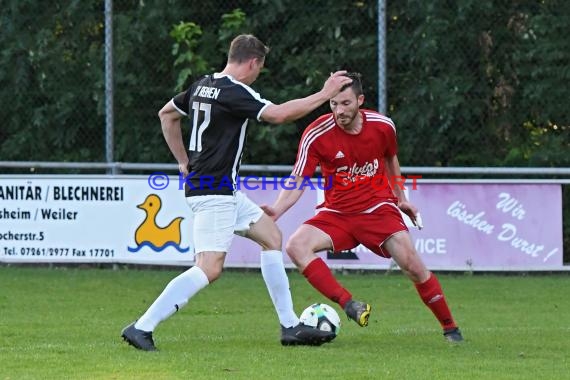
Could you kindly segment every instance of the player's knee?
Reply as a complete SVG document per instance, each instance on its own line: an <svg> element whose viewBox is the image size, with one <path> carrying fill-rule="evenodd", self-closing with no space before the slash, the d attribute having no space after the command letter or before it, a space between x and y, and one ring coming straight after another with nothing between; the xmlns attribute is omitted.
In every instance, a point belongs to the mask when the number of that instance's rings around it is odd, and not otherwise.
<svg viewBox="0 0 570 380"><path fill-rule="evenodd" d="M298 254L300 245L298 240L294 236L287 241L285 248L288 255L292 258L296 256Z"/></svg>
<svg viewBox="0 0 570 380"><path fill-rule="evenodd" d="M301 238L293 236L293 237L289 239L286 245L286 251L288 255L294 263L298 266L302 262L307 250L308 243Z"/></svg>
<svg viewBox="0 0 570 380"><path fill-rule="evenodd" d="M422 261L418 255L413 252L407 255L400 265L401 268L411 280L415 283L419 283L424 281L429 272Z"/></svg>
<svg viewBox="0 0 570 380"><path fill-rule="evenodd" d="M279 252L282 248L282 234L280 230L281 229L276 228L272 230L268 233L267 240L266 245L267 243L267 249L274 250L279 250Z"/></svg>

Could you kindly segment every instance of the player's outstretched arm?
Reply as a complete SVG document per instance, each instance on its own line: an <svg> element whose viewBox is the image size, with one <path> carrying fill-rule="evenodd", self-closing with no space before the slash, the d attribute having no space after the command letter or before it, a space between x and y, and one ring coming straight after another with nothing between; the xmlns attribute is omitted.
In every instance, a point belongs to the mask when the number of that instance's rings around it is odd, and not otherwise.
<svg viewBox="0 0 570 380"><path fill-rule="evenodd" d="M188 155L184 146L181 129L181 124L180 120L184 116L178 112L170 100L158 113L161 123L162 131L168 146L178 162L180 172L184 175L188 175Z"/></svg>
<svg viewBox="0 0 570 380"><path fill-rule="evenodd" d="M291 100L282 104L271 104L264 110L261 116L261 120L274 124L279 124L288 122L299 119L314 110L334 96L336 96L345 85L352 83L352 79L345 76L346 71L337 71L328 78L320 91L304 98Z"/></svg>
<svg viewBox="0 0 570 380"><path fill-rule="evenodd" d="M304 187L300 186L304 178L299 176L295 176L288 179L285 187L280 192L276 200L272 206L264 205L260 206L268 216L270 216L275 221L277 220L299 200L304 191Z"/></svg>

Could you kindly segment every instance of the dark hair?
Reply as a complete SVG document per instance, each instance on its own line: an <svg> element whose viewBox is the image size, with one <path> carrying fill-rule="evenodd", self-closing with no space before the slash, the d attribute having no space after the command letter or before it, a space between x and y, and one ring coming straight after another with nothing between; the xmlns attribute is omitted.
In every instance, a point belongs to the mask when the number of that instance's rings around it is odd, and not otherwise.
<svg viewBox="0 0 570 380"><path fill-rule="evenodd" d="M360 73L356 72L349 72L343 75L352 79L352 83L348 84L347 84L341 88L341 92L348 88L351 87L356 96L362 95L363 93L361 78L362 76Z"/></svg>
<svg viewBox="0 0 570 380"><path fill-rule="evenodd" d="M256 37L250 34L243 34L237 36L232 40L228 54L228 62L237 63L241 63L250 59L255 58L264 59L266 54L269 52L269 48L265 45Z"/></svg>

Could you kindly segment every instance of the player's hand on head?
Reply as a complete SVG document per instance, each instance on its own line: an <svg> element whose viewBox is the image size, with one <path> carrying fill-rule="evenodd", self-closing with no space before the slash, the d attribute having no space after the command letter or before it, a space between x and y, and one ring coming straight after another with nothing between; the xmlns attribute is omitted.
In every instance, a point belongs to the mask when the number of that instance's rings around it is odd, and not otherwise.
<svg viewBox="0 0 570 380"><path fill-rule="evenodd" d="M344 75L348 72L343 70L337 71L331 74L324 84L323 89L329 98L336 96L345 85L352 83L352 79Z"/></svg>

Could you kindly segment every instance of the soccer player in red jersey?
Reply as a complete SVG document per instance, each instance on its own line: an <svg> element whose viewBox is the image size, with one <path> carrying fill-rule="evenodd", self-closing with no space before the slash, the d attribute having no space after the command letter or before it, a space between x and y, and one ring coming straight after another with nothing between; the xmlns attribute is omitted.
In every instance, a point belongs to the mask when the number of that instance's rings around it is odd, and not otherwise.
<svg viewBox="0 0 570 380"><path fill-rule="evenodd" d="M347 85L339 94L330 99L331 113L321 116L307 127L302 136L293 172L290 187L294 190L282 190L273 206L263 206L265 212L276 220L298 201L303 191L302 183L305 178L312 176L319 164L325 181L325 201L317 207L318 213L299 227L289 240L286 247L287 253L311 285L332 301L337 303L344 309L348 316L362 326L367 326L371 308L368 303L352 300L352 294L339 283L325 263L315 252L326 250L340 251L354 248L361 244L380 256L393 259L414 284L422 301L431 310L442 326L444 337L453 343L464 340L453 318L436 275L427 269L414 247L408 230L401 215L400 210L408 215L415 225L419 224L416 207L408 201L400 183L389 185L390 179L401 178L397 152L396 129L391 119L374 111L360 108L364 101L360 74L350 73L352 84Z"/></svg>

